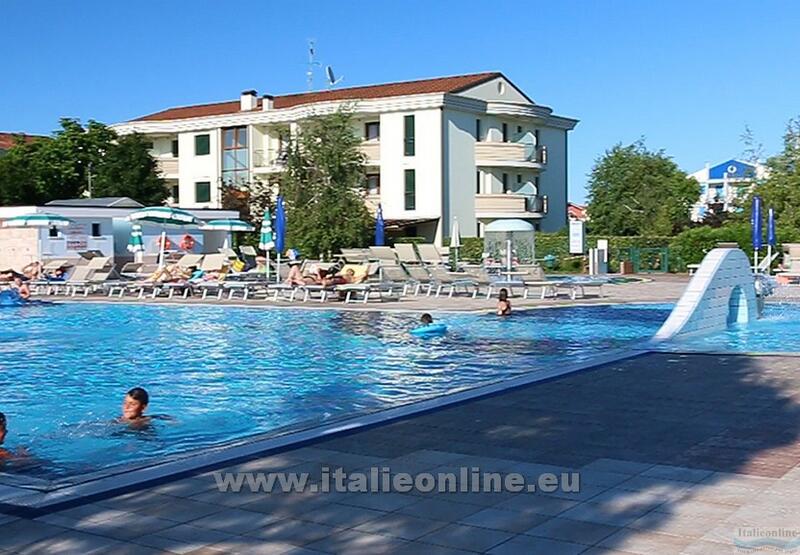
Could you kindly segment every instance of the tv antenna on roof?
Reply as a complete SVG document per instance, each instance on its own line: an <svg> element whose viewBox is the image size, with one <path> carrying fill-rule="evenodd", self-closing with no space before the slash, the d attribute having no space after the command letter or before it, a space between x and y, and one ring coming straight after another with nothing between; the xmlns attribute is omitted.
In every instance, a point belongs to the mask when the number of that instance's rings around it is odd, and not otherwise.
<svg viewBox="0 0 800 555"><path fill-rule="evenodd" d="M309 92L313 91L313 83L314 67L320 67L321 63L315 61L315 43L314 39L308 39L308 59L306 76L307 78L307 87Z"/></svg>
<svg viewBox="0 0 800 555"><path fill-rule="evenodd" d="M328 87L331 88L337 84L342 81L343 77L341 76L337 78L335 76L332 68L329 64L326 68L326 74L328 82Z"/></svg>

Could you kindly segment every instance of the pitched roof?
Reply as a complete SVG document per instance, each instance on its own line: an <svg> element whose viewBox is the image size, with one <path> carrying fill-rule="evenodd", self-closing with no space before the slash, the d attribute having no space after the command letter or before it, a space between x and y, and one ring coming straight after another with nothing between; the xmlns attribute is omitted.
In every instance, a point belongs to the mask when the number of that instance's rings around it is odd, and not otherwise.
<svg viewBox="0 0 800 555"><path fill-rule="evenodd" d="M32 135L24 133L4 132L0 132L0 150L6 150L16 145L19 138L22 138L25 143L30 143L42 138L46 138L45 136L37 135Z"/></svg>
<svg viewBox="0 0 800 555"><path fill-rule="evenodd" d="M77 207L119 208L142 208L144 205L128 197L96 197L94 198L64 199L60 200L54 200L46 203L46 206Z"/></svg>
<svg viewBox="0 0 800 555"><path fill-rule="evenodd" d="M273 105L275 109L289 108L305 104L328 101L368 99L434 93L457 93L503 75L498 72L485 72L476 74L453 76L384 84L354 87L315 92L274 96ZM240 100L172 108L137 118L132 121L153 121L192 118L231 114L240 112ZM256 110L261 110L261 99L259 99Z"/></svg>

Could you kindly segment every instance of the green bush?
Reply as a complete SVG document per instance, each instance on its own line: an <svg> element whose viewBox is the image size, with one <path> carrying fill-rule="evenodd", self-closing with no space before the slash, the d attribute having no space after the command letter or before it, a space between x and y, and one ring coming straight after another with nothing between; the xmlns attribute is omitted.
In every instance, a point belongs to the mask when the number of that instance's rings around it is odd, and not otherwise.
<svg viewBox="0 0 800 555"><path fill-rule="evenodd" d="M388 241L393 244L400 243L422 244L430 242L424 237L414 236L410 236L408 237L399 237L395 238L387 237ZM449 244L448 242L443 244Z"/></svg>

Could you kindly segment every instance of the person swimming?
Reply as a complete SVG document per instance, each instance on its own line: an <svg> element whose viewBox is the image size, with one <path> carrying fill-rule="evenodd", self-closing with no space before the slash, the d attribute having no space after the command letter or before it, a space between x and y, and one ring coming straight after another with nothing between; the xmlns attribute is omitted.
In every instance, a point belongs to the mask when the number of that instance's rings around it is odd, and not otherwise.
<svg viewBox="0 0 800 555"><path fill-rule="evenodd" d="M498 302L496 312L497 316L509 316L511 313L511 304L508 298L508 292L506 288L502 288L499 292L498 297Z"/></svg>
<svg viewBox="0 0 800 555"><path fill-rule="evenodd" d="M7 425L7 418L4 413L0 412L0 466L5 462L10 462L19 461L25 459L28 455L27 451L23 448L18 448L16 452L12 452L2 447L8 432Z"/></svg>
<svg viewBox="0 0 800 555"><path fill-rule="evenodd" d="M424 325L430 325L434 323L433 317L428 313L423 313L420 319L420 322Z"/></svg>
<svg viewBox="0 0 800 555"><path fill-rule="evenodd" d="M141 427L149 425L151 421L151 417L144 414L149 402L149 394L144 388L138 387L134 387L128 391L123 401L122 408L122 415L117 421L128 424L132 427Z"/></svg>

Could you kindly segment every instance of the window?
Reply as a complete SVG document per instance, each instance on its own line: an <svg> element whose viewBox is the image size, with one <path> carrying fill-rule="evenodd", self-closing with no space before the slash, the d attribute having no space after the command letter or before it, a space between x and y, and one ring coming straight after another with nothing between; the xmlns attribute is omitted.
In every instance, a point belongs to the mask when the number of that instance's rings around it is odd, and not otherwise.
<svg viewBox="0 0 800 555"><path fill-rule="evenodd" d="M206 155L210 154L210 135L206 134L200 135L195 135L195 155L197 156Z"/></svg>
<svg viewBox="0 0 800 555"><path fill-rule="evenodd" d="M522 126L517 126L516 131L517 129L517 134L520 135L522 134Z"/></svg>
<svg viewBox="0 0 800 555"><path fill-rule="evenodd" d="M482 123L481 119L476 119L475 134L475 140L477 141L481 141L482 139Z"/></svg>
<svg viewBox="0 0 800 555"><path fill-rule="evenodd" d="M175 139L171 141L171 150L172 156L177 158L179 155L179 143L177 139Z"/></svg>
<svg viewBox="0 0 800 555"><path fill-rule="evenodd" d="M211 191L210 182L195 182L195 201L198 203L207 203L211 201Z"/></svg>
<svg viewBox="0 0 800 555"><path fill-rule="evenodd" d="M366 189L368 195L380 195L380 173L375 173L373 174L366 174Z"/></svg>
<svg viewBox="0 0 800 555"><path fill-rule="evenodd" d="M171 186L171 196L173 200L173 202L177 204L180 200L180 196L179 191L180 189L178 184L175 184Z"/></svg>
<svg viewBox="0 0 800 555"><path fill-rule="evenodd" d="M405 210L415 210L416 192L415 173L415 169L405 170L405 190L404 201Z"/></svg>
<svg viewBox="0 0 800 555"><path fill-rule="evenodd" d="M55 238L59 237L59 233L57 227L53 226L49 228L48 237L51 238Z"/></svg>
<svg viewBox="0 0 800 555"><path fill-rule="evenodd" d="M100 223L92 223L91 226L91 236L95 238L97 237L101 237L102 236L101 231L101 227Z"/></svg>
<svg viewBox="0 0 800 555"><path fill-rule="evenodd" d="M502 123L502 141L505 142L509 142L508 129L508 124L506 123Z"/></svg>
<svg viewBox="0 0 800 555"><path fill-rule="evenodd" d="M380 136L380 122L366 122L365 125L365 133L364 131L365 140L379 140Z"/></svg>
<svg viewBox="0 0 800 555"><path fill-rule="evenodd" d="M508 185L508 174L503 172L502 177L502 187L503 193L508 193L509 190Z"/></svg>
<svg viewBox="0 0 800 555"><path fill-rule="evenodd" d="M522 176L521 174L517 174L516 179L516 183L519 185L521 185L522 181Z"/></svg>
<svg viewBox="0 0 800 555"><path fill-rule="evenodd" d="M249 176L248 140L246 127L236 127L232 128L223 129L222 136L222 178L224 184L231 185L243 185L248 181Z"/></svg>
<svg viewBox="0 0 800 555"><path fill-rule="evenodd" d="M412 115L408 115L404 117L404 156L415 156L415 117Z"/></svg>
<svg viewBox="0 0 800 555"><path fill-rule="evenodd" d="M479 170L477 171L476 172L476 194L481 194L481 185L482 181L481 176L481 171Z"/></svg>
<svg viewBox="0 0 800 555"><path fill-rule="evenodd" d="M153 150L154 148L154 143L151 141L146 141L145 140L144 145L147 150Z"/></svg>

